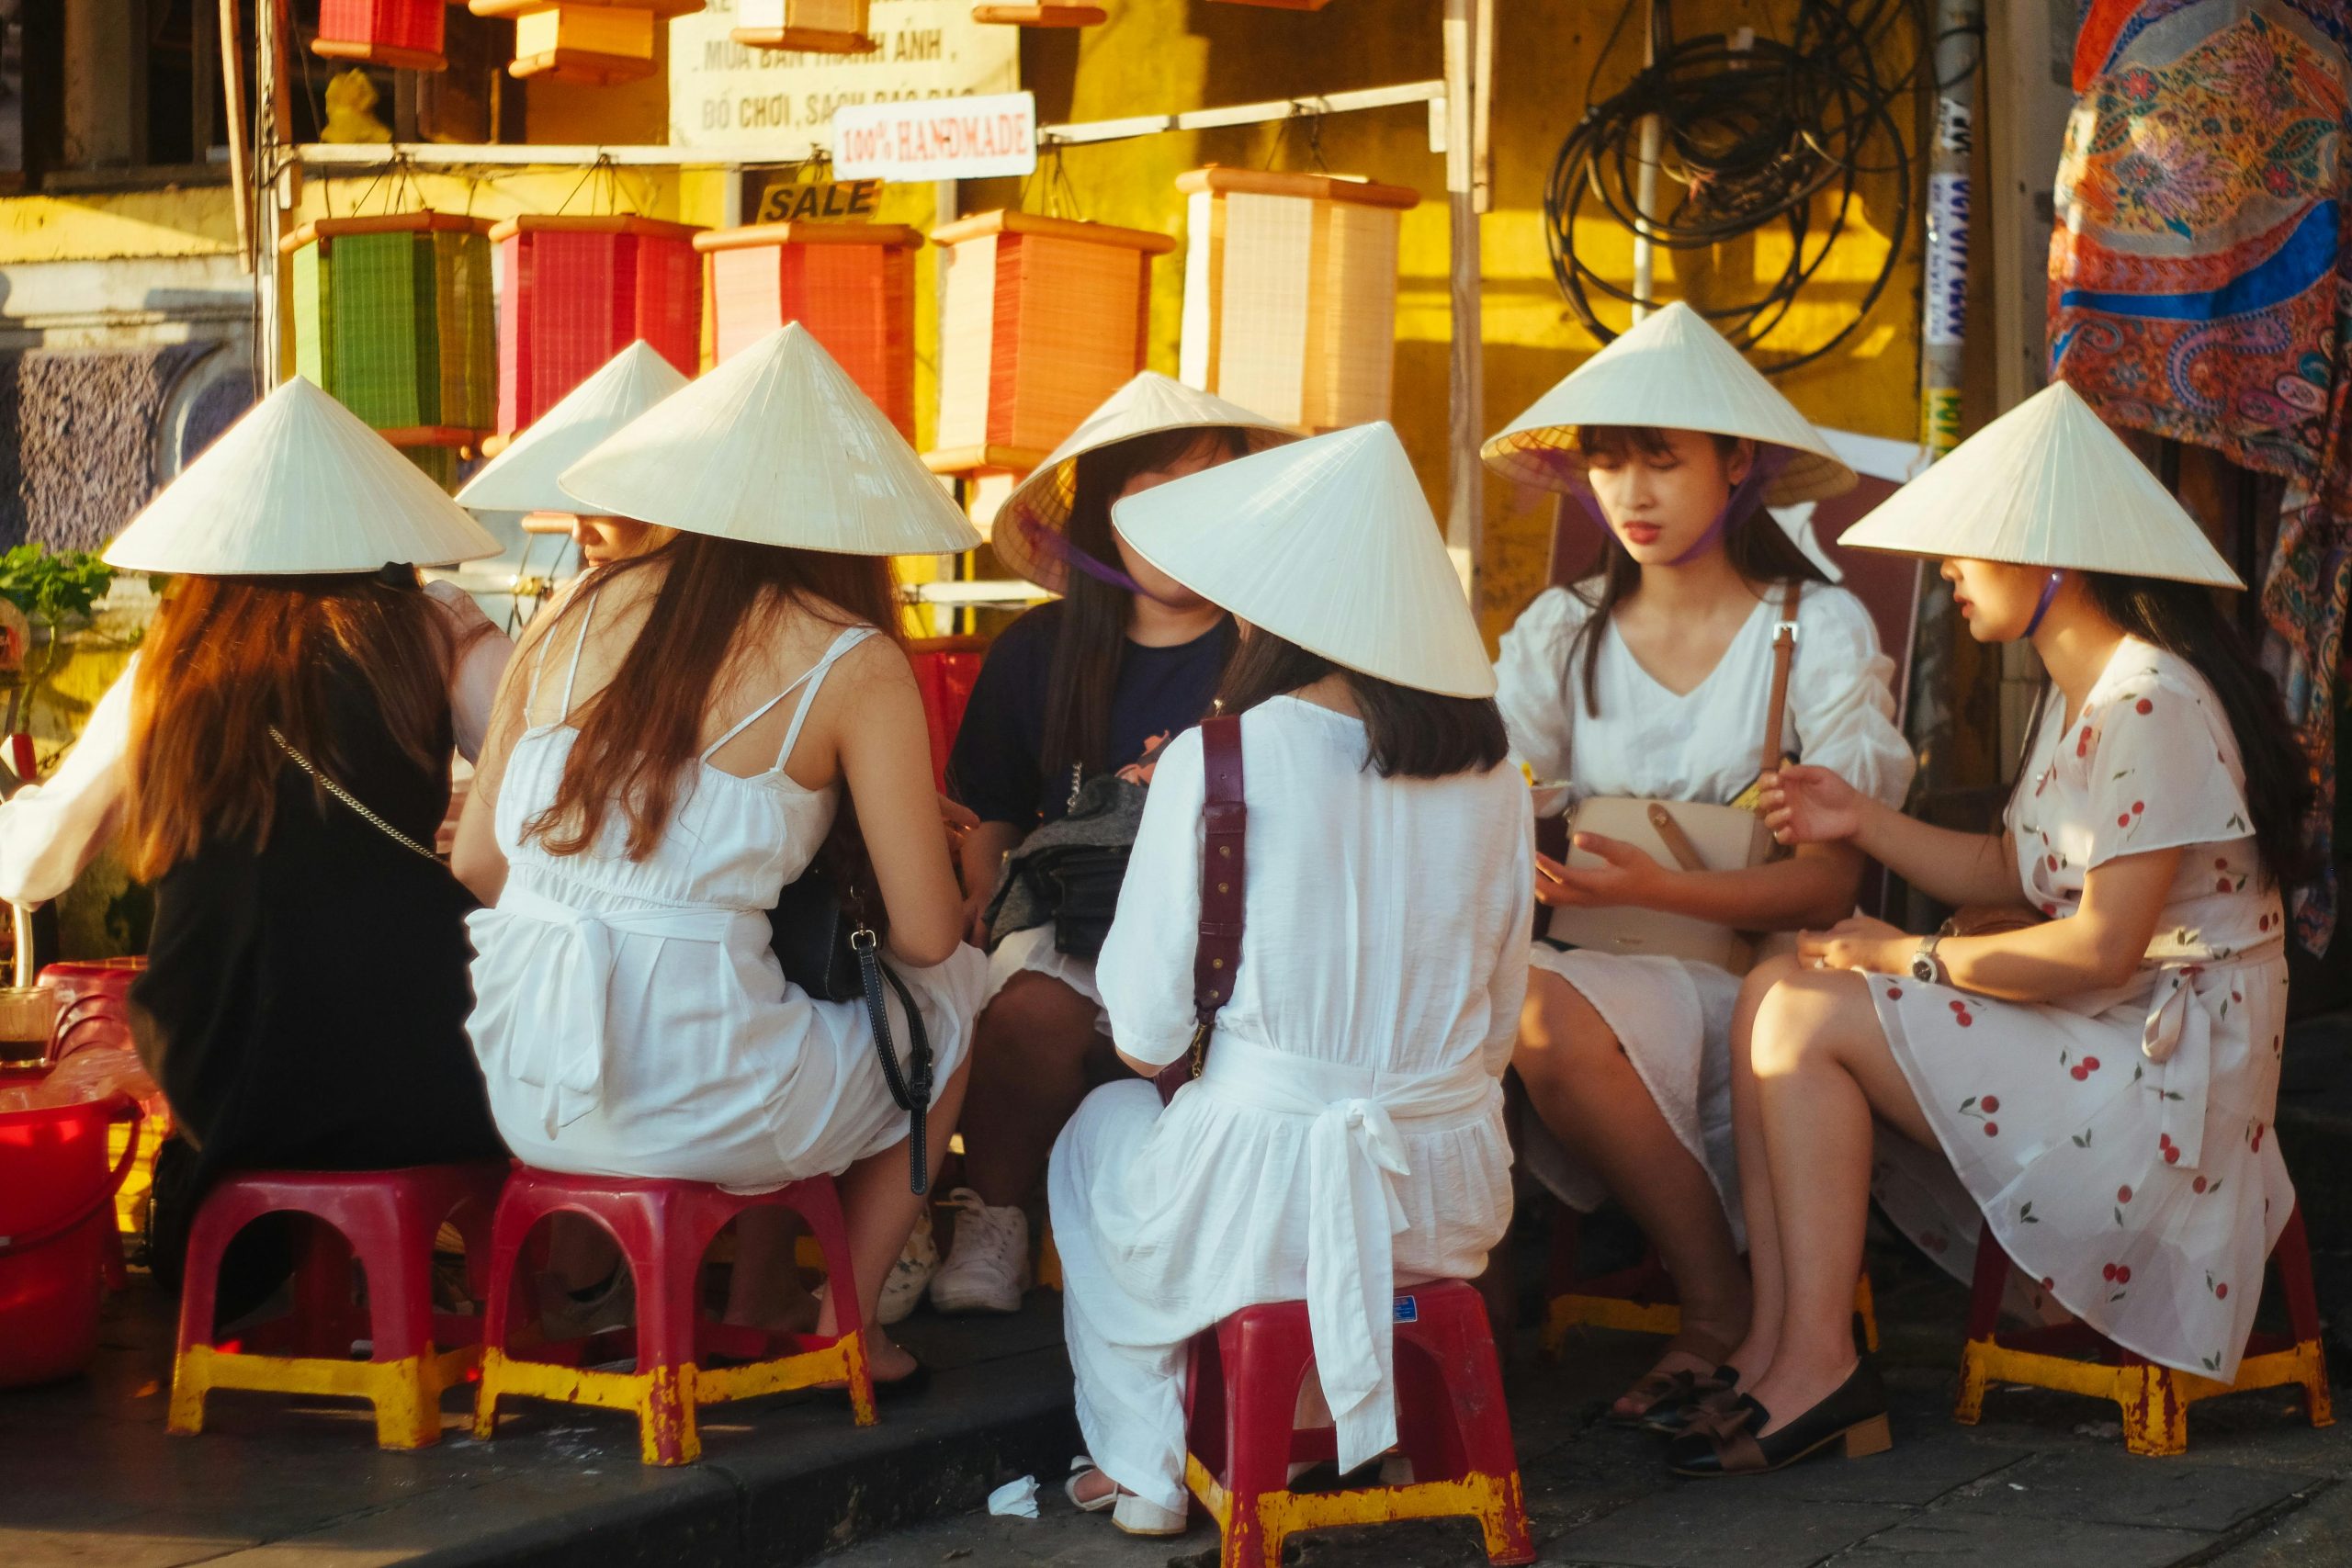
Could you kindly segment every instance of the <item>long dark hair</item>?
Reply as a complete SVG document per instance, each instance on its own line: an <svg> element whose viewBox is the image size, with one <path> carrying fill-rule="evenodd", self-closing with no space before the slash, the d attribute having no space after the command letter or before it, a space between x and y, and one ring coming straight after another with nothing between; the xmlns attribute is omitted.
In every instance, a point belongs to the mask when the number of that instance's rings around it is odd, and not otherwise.
<svg viewBox="0 0 2352 1568"><path fill-rule="evenodd" d="M1454 697L1408 687L1345 668L1261 628L1253 626L1243 637L1226 671L1217 700L1220 711L1238 715L1271 698L1296 691L1335 672L1344 676L1368 734L1367 764L1383 777L1442 778L1467 772L1485 772L1498 765L1508 754L1508 739L1494 700Z"/></svg>
<svg viewBox="0 0 2352 1568"><path fill-rule="evenodd" d="M1591 612L1571 638L1563 681L1579 685L1586 714L1599 716L1595 667L1601 631L1620 603L1638 587L1643 570L1612 531L1604 527L1595 558L1568 589L1585 601ZM1761 587L1782 586L1793 581L1827 582L1827 577L1768 514L1760 500L1743 515L1728 519L1723 536L1724 555L1744 581ZM1671 446L1663 430L1644 426L1583 426L1577 432L1577 448L1583 455L1621 458L1635 447L1649 457L1670 456ZM1713 434L1718 454L1727 459L1738 446L1738 437ZM1586 581L1598 574L1598 589L1589 589Z"/></svg>
<svg viewBox="0 0 2352 1568"><path fill-rule="evenodd" d="M331 775L350 776L350 761L336 746L329 712L328 671L338 660L356 671L395 746L423 769L444 769L448 680L459 646L446 614L424 593L413 568L389 568L374 573L241 577L183 575L170 584L145 639L132 689L125 857L134 875L151 882L198 851L209 834L266 846L283 759L268 733L273 727Z"/></svg>
<svg viewBox="0 0 2352 1568"><path fill-rule="evenodd" d="M2253 835L2265 883L2292 887L2312 870L2305 820L2315 789L2312 763L2296 741L2277 686L2207 588L2172 581L2087 572L2081 576L2093 607L2126 634L2179 657L2206 680L2220 702L2240 753ZM2032 756L2053 705L2044 700L2028 739L2026 755ZM2022 768L2016 789L2026 784Z"/></svg>
<svg viewBox="0 0 2352 1568"><path fill-rule="evenodd" d="M619 808L628 819L628 856L640 861L655 849L674 808L684 772L700 754L702 728L747 622L792 606L834 626L872 625L895 640L900 637L895 586L888 558L797 549L682 532L658 549L602 567L571 593L544 636L551 640L565 620L584 611L595 590L633 572L663 570L642 626L607 685L583 704L573 719L579 730L554 797L526 829L558 856L582 852L594 843L609 812Z"/></svg>
<svg viewBox="0 0 2352 1568"><path fill-rule="evenodd" d="M1112 697L1125 651L1132 603L1131 592L1070 566L1068 574L1050 674L1040 762L1043 776L1056 778L1076 767L1090 774L1108 768ZM1238 429L1190 427L1142 435L1084 454L1077 459L1073 501L1066 533L1070 546L1114 570L1121 561L1111 521L1112 502L1136 475L1172 464L1207 446L1226 459L1246 454L1246 438Z"/></svg>

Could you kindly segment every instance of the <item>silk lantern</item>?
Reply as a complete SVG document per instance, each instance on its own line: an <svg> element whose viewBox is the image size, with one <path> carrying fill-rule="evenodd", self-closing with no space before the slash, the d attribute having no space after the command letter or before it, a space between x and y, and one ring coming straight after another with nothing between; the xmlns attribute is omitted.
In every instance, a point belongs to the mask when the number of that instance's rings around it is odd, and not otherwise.
<svg viewBox="0 0 2352 1568"><path fill-rule="evenodd" d="M1174 240L1157 232L1008 211L995 211L955 221L933 231L932 240L945 247L940 356L941 405L936 450L925 456L933 471L967 474L1026 472L1144 366L1152 258L1174 249Z"/></svg>
<svg viewBox="0 0 2352 1568"><path fill-rule="evenodd" d="M444 71L445 0L321 0L318 30L311 45L313 53L325 58L420 71Z"/></svg>
<svg viewBox="0 0 2352 1568"><path fill-rule="evenodd" d="M598 0L469 0L469 7L475 16L513 19L515 25L515 55L508 73L518 79L537 78L606 86L654 74L659 24L671 17L701 11L705 0L633 0L628 5Z"/></svg>
<svg viewBox="0 0 2352 1568"><path fill-rule="evenodd" d="M490 220L422 210L410 213L314 220L283 239L279 251L290 263L297 370L336 398L395 447L450 449L477 444L492 426L496 410Z"/></svg>
<svg viewBox="0 0 2352 1568"><path fill-rule="evenodd" d="M1108 18L1104 10L1079 0L1037 0L1034 3L1020 5L978 4L972 8L972 19L977 23L1046 28L1073 28L1101 24Z"/></svg>
<svg viewBox="0 0 2352 1568"><path fill-rule="evenodd" d="M902 225L843 221L760 224L698 234L693 243L704 259L704 293L716 357L722 360L789 321L799 321L910 442L914 432L913 381L914 256L924 239L919 231Z"/></svg>
<svg viewBox="0 0 2352 1568"><path fill-rule="evenodd" d="M737 43L760 49L839 54L872 53L880 46L868 33L869 0L737 0L737 26L730 29L729 38Z"/></svg>
<svg viewBox="0 0 2352 1568"><path fill-rule="evenodd" d="M1188 248L1180 373L1185 382L1287 424L1318 432L1389 418L1393 378L1400 214L1419 203L1410 188L1319 175L1210 167L1180 175L1176 186L1188 196Z"/></svg>
<svg viewBox="0 0 2352 1568"><path fill-rule="evenodd" d="M688 377L698 369L703 281L692 243L700 228L634 216L523 216L502 221L489 232L497 251L501 292L497 431L506 436L535 423L540 414L634 340L641 338Z"/></svg>

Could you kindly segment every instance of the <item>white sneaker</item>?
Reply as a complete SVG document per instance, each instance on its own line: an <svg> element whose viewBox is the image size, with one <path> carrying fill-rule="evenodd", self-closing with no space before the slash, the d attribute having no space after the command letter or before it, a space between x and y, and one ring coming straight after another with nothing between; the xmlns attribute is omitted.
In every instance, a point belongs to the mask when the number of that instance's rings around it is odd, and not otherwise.
<svg viewBox="0 0 2352 1568"><path fill-rule="evenodd" d="M956 1223L949 1255L930 1283L933 1305L943 1314L1015 1314L1031 1281L1029 1227L1025 1213L1017 1206L991 1206L968 1189L957 1189L949 1196L948 1204L962 1211Z"/></svg>
<svg viewBox="0 0 2352 1568"><path fill-rule="evenodd" d="M940 1261L930 1214L927 1209L921 1213L901 1254L891 1267L879 1295L876 1315L879 1323L885 1326L899 1324L911 1314L938 1269Z"/></svg>

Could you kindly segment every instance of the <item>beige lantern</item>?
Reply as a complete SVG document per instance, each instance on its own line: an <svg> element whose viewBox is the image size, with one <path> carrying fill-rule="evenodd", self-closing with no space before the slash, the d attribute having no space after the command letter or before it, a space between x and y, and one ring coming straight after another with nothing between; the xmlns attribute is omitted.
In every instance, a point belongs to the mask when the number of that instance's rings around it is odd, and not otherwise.
<svg viewBox="0 0 2352 1568"><path fill-rule="evenodd" d="M1152 257L1174 249L1174 240L1161 233L1010 211L997 211L967 218L933 231L946 269L940 338L941 404L936 449L924 459L937 473L1021 474L1032 469L1097 406L1144 367Z"/></svg>
<svg viewBox="0 0 2352 1568"><path fill-rule="evenodd" d="M971 17L976 23L1046 28L1075 28L1101 24L1108 18L1105 10L1080 0L1037 0L1031 4L983 4L973 6Z"/></svg>
<svg viewBox="0 0 2352 1568"><path fill-rule="evenodd" d="M1182 380L1276 420L1311 431L1331 430L1390 416L1400 215L1420 200L1412 189L1331 176L1210 167L1181 175L1176 186L1188 196L1188 253L1180 367Z"/></svg>
<svg viewBox="0 0 2352 1568"><path fill-rule="evenodd" d="M1255 6L1261 8L1286 9L1299 11L1320 11L1330 0L1223 0L1223 3Z"/></svg>
<svg viewBox="0 0 2352 1568"><path fill-rule="evenodd" d="M873 53L880 45L868 32L869 0L736 0L737 23L729 35L737 43L765 50L842 54Z"/></svg>
<svg viewBox="0 0 2352 1568"><path fill-rule="evenodd" d="M644 78L655 73L659 25L669 18L703 10L705 0L468 0L469 9L477 17L512 18L515 25L515 56L508 73L517 78L545 77L551 80L603 86Z"/></svg>

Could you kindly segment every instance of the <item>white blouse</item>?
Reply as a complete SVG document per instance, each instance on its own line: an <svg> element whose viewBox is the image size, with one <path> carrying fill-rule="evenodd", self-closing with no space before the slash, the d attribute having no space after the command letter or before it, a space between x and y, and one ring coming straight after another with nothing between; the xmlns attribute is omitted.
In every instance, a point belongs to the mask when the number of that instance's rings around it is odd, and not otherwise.
<svg viewBox="0 0 2352 1568"><path fill-rule="evenodd" d="M136 652L90 715L80 736L49 781L22 787L0 807L0 899L30 906L62 896L119 828L128 789L127 762L130 741L132 690L140 656ZM450 705L458 749L469 763L477 756L487 729L497 687L514 646L463 591L447 582L428 582L424 590L444 611L459 640L481 630L451 672Z"/></svg>
<svg viewBox="0 0 2352 1568"><path fill-rule="evenodd" d="M1780 593L1758 603L1714 670L1691 691L1678 695L1651 676L1628 649L1612 622L1598 637L1594 674L1598 714L1584 707L1582 657L1569 672L1568 648L1591 609L1580 594L1556 586L1538 595L1501 640L1497 696L1514 753L1542 782L1566 781L1574 799L1603 795L1727 805L1754 782L1761 761ZM1807 583L1801 596L1783 746L1802 761L1828 768L1866 795L1895 806L1905 798L1916 760L1894 720L1893 661L1881 651L1870 613L1850 592L1832 585Z"/></svg>

